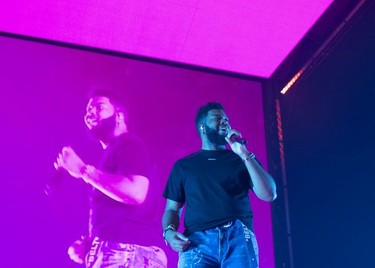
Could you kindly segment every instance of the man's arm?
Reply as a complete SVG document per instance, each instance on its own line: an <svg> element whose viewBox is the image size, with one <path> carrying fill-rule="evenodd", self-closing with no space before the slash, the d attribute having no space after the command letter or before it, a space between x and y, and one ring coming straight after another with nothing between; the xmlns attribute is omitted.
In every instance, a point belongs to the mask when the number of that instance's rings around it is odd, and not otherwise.
<svg viewBox="0 0 375 268"><path fill-rule="evenodd" d="M72 176L76 178L81 178L88 183L109 197L120 202L135 205L142 204L144 201L147 195L149 184L149 180L147 177L139 175L124 176L120 175L107 173L97 169L95 167L85 164L82 160L74 151L71 147L64 147L59 155L55 164L54 165L56 169L63 168Z"/></svg>
<svg viewBox="0 0 375 268"><path fill-rule="evenodd" d="M277 195L276 190L276 185L274 180L270 174L262 167L252 154L248 153L242 158L249 173L253 184L253 190L257 197L265 201L271 202L276 199Z"/></svg>
<svg viewBox="0 0 375 268"><path fill-rule="evenodd" d="M277 198L276 185L274 180L270 174L265 170L255 158L253 154L249 152L245 145L238 142L234 142L229 139L232 135L236 135L241 137L241 135L237 130L231 129L228 134L226 139L231 148L238 156L242 158L248 171L252 181L253 186L253 190L257 197L262 200L270 202Z"/></svg>
<svg viewBox="0 0 375 268"><path fill-rule="evenodd" d="M162 219L162 224L163 230L172 224L176 229L177 230L179 226L180 220L180 218L182 211L183 204L169 199L167 199L165 210Z"/></svg>
<svg viewBox="0 0 375 268"><path fill-rule="evenodd" d="M82 179L109 197L119 202L128 204L137 205L142 204L145 200L148 192L149 184L149 180L146 176L138 175L124 176L120 175L107 173L97 169L94 167L86 164L82 170Z"/></svg>
<svg viewBox="0 0 375 268"><path fill-rule="evenodd" d="M180 252L186 249L190 242L187 237L177 231L180 223L180 218L182 211L183 204L169 199L167 199L165 210L162 219L163 235L165 239L175 251Z"/></svg>

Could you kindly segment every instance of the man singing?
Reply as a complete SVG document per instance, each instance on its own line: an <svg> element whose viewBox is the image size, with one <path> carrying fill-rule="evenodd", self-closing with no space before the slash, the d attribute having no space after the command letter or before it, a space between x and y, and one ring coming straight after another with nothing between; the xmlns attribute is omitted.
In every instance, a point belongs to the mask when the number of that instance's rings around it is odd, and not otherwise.
<svg viewBox="0 0 375 268"><path fill-rule="evenodd" d="M249 152L240 133L230 127L228 118L221 103L207 103L198 110L195 123L202 142L201 150L177 161L173 167L163 194L167 201L162 223L164 230L164 238L175 251L179 252L179 260L178 267L212 268L217 267L237 267L258 268L258 249L256 239L252 229L252 221L253 217L248 196L249 190L253 190L257 197L265 201L273 201L276 197L276 186L274 180L263 168L253 154ZM184 204L186 208L184 222L185 229L183 234L177 231L179 226L181 212ZM231 151L225 148L229 144Z"/></svg>
<svg viewBox="0 0 375 268"><path fill-rule="evenodd" d="M54 168L66 170L72 177L83 180L92 186L89 234L76 241L69 247L68 252L71 259L78 263L85 263L87 267L152 267L163 268L167 267L166 255L160 247L162 241L158 235L157 215L155 215L155 199L159 194L157 188L159 183L154 176L150 156L143 143L134 135L128 132L125 109L118 96L113 92L106 90L96 90L91 93L86 110L84 121L91 135L100 142L104 150L100 164L96 166L86 164L75 152L71 147L64 147L59 155Z"/></svg>

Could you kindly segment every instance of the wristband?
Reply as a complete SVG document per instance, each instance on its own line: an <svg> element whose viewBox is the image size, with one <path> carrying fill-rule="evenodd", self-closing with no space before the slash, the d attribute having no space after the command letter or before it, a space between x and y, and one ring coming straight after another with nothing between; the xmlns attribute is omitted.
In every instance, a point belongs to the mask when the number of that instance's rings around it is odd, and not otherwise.
<svg viewBox="0 0 375 268"><path fill-rule="evenodd" d="M250 153L250 155L243 159L241 159L245 162L255 158L255 154L254 153Z"/></svg>
<svg viewBox="0 0 375 268"><path fill-rule="evenodd" d="M176 227L172 224L170 224L164 229L163 234L163 238L165 238L165 235L168 230L171 230L176 231Z"/></svg>
<svg viewBox="0 0 375 268"><path fill-rule="evenodd" d="M176 231L176 227L172 224L169 224L163 231L163 237L166 244L167 246L168 244L168 243L165 237L167 231L169 230Z"/></svg>
<svg viewBox="0 0 375 268"><path fill-rule="evenodd" d="M96 170L96 169L94 166L90 165L84 165L81 169L82 179L87 183L89 183L90 180L93 180L93 176Z"/></svg>

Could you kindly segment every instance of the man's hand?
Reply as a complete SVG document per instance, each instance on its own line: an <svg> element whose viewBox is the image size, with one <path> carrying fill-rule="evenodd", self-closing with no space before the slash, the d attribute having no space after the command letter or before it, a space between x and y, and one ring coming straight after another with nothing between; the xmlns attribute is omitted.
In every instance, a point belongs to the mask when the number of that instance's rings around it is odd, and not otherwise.
<svg viewBox="0 0 375 268"><path fill-rule="evenodd" d="M190 242L187 237L183 235L183 234L176 231L170 230L168 230L165 235L165 238L168 243L171 247L171 248L177 252L181 252L183 251L189 246Z"/></svg>
<svg viewBox="0 0 375 268"><path fill-rule="evenodd" d="M230 146L233 152L240 156L242 158L244 156L249 154L249 151L247 149L245 144L242 144L238 142L233 141L228 137L231 137L233 135L237 136L242 137L241 133L236 130L232 129L231 128L228 132L226 137L225 138L228 143Z"/></svg>
<svg viewBox="0 0 375 268"><path fill-rule="evenodd" d="M85 164L81 159L75 152L71 147L63 147L62 151L58 156L56 161L53 166L57 169L62 168L66 170L70 175L76 178L81 178L83 174L82 173L83 169L85 166Z"/></svg>
<svg viewBox="0 0 375 268"><path fill-rule="evenodd" d="M82 264L85 262L85 257L89 251L91 246L92 239L90 237L86 237L82 236L81 239L79 239L72 243L72 245L68 248L68 252L67 252L71 260L77 263Z"/></svg>

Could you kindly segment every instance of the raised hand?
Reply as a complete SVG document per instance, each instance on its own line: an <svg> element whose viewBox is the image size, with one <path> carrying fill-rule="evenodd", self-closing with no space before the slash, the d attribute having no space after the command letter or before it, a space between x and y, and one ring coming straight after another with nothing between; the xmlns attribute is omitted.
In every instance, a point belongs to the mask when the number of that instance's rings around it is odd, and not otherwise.
<svg viewBox="0 0 375 268"><path fill-rule="evenodd" d="M56 161L53 166L57 169L63 168L64 169L72 176L76 178L81 178L83 174L83 170L85 166L85 164L82 160L75 152L72 148L68 146L69 147L63 147L62 151L58 156Z"/></svg>
<svg viewBox="0 0 375 268"><path fill-rule="evenodd" d="M236 130L232 129L230 129L227 134L225 139L226 139L232 150L232 151L241 157L250 153L246 147L245 143L242 143L235 141L237 139L232 139L229 137L236 136L243 138L242 137L241 133Z"/></svg>

